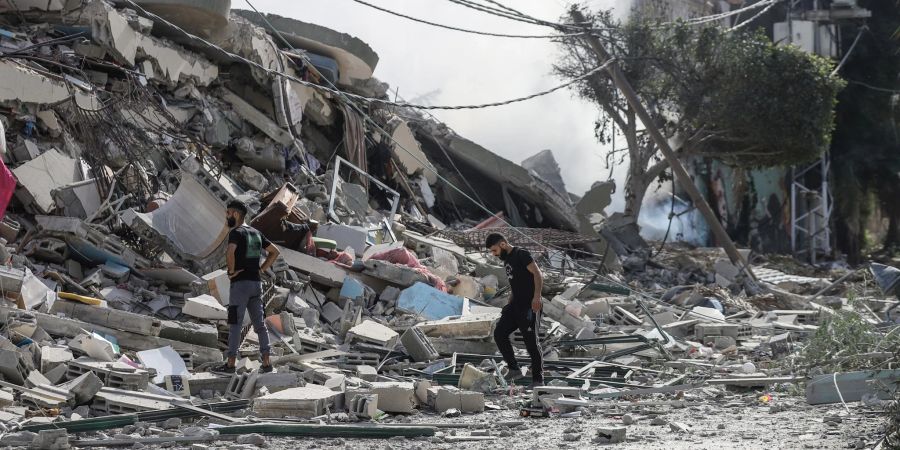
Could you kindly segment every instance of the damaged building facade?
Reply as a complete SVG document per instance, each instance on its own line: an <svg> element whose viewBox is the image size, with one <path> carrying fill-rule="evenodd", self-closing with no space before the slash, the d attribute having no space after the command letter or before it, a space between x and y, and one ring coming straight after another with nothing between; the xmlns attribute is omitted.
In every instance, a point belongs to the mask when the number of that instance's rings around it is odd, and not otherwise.
<svg viewBox="0 0 900 450"><path fill-rule="evenodd" d="M763 414L749 389L775 389L796 379L772 362L796 351L796 341L846 303L846 289L821 274L794 275L756 262L751 268L770 290L758 291L718 248L664 249L649 263L650 247L626 218L603 215L615 186L599 182L581 197L569 194L550 151L538 152L520 165L506 160L411 107L385 102L388 85L372 77L379 57L366 43L350 35L296 19L233 9L230 1L128 0L44 1L0 0L0 289L0 446L56 449L82 446L263 447L282 436L327 439L326 445L345 446L348 439L409 439L440 448L460 442L561 440L572 445L639 444L659 432L674 439L728 438L715 424L681 418L687 401L713 406L729 401L750 417ZM544 311L538 337L544 349L547 385L526 390L499 356L492 336L511 289L503 263L482 249L486 235L498 230L533 253L544 274ZM245 320L235 374L217 373L227 341L230 280L225 268L226 205L234 199L249 205L248 222L280 248L280 256L265 277L263 298L275 372L260 371L260 336ZM886 399L853 373L812 377L807 393L784 402L830 407L839 401L825 379L856 389L840 401L859 401L868 393ZM566 425L547 433L536 418L553 416ZM511 336L520 361L527 366L522 335ZM816 431L831 425L818 419L797 419ZM629 405L624 399L646 398L648 405ZM790 435L775 444L800 445Z"/></svg>

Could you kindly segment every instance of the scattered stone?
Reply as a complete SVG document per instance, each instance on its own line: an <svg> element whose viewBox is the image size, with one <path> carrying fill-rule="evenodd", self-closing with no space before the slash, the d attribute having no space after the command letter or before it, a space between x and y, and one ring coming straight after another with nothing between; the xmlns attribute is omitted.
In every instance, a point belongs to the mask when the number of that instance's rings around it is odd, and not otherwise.
<svg viewBox="0 0 900 450"><path fill-rule="evenodd" d="M239 444L244 444L262 447L266 446L266 439L262 435L254 433L255 434L249 434L239 435L235 441Z"/></svg>

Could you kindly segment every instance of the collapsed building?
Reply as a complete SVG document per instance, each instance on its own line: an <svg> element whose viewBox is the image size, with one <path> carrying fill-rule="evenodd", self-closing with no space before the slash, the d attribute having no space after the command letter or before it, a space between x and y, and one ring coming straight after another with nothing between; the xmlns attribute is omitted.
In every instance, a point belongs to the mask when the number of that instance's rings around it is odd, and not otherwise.
<svg viewBox="0 0 900 450"><path fill-rule="evenodd" d="M458 436L433 425L358 426L362 423L427 411L447 417L503 409L516 414L578 416L613 398L675 394L705 386L767 387L786 380L751 363L790 353L797 334L811 331L831 308L805 295L830 286L826 277L796 276L754 265L760 281L792 291L778 297L745 289L746 276L717 249L667 249L654 263L632 220L603 214L614 186L599 182L581 198L567 193L551 153L541 152L520 166L500 157L412 108L373 101L348 102L348 98L385 99L388 85L372 77L379 57L360 39L307 22L232 8L229 1L22 1L0 0L0 203L5 209L0 227L1 345L0 422L5 428L0 445L63 448L70 445L213 442L227 440L262 445L258 434L357 438L424 437L444 442L493 439L486 433ZM539 336L547 354L548 384L527 394L505 384L492 335L501 308L510 296L504 267L481 250L486 234L500 227L514 243L535 250L546 277L545 323ZM251 206L250 223L280 248L281 254L266 282L264 299L276 373L259 373L258 336L246 325L237 374L219 375L206 369L222 361L230 281L224 269L225 205L235 198ZM626 429L616 426L593 435L594 443L622 443ZM834 392L820 382L809 403L836 403ZM710 359L724 364L718 376L697 375ZM299 231L310 222L319 224L314 233ZM498 436L522 424L508 421ZM163 435L152 424L179 431ZM841 309L841 298L829 297L830 305ZM688 430L673 420L673 434ZM203 420L222 425L207 430ZM663 295L649 302L648 291ZM581 435L566 431L568 442Z"/></svg>

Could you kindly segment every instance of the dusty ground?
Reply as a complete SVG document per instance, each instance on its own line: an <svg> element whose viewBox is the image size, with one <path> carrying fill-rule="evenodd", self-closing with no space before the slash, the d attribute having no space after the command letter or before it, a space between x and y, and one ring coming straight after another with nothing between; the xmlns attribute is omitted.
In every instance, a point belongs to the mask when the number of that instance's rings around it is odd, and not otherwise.
<svg viewBox="0 0 900 450"><path fill-rule="evenodd" d="M730 394L712 401L694 402L687 400L681 404L655 406L661 402L644 401L634 403L610 401L589 417L524 419L519 417L517 411L505 410L453 418L443 418L434 414L423 413L388 421L418 423L467 423L470 428L440 430L438 437L411 439L369 440L322 439L315 440L274 438L267 439L271 449L310 448L395 449L498 449L547 449L551 448L572 449L586 448L659 449L825 449L870 448L874 446L877 433L884 424L884 416L875 414L871 409L851 405L852 416L848 416L841 405L807 406L801 397L780 397L777 393L768 405L758 401L759 393ZM591 443L598 427L625 426L627 430L627 442L613 445L602 445ZM446 442L443 436L470 436L474 430L486 430L496 439L480 442ZM669 425L651 425L654 417L670 422L678 422L687 426L690 433L678 433ZM622 420L622 414L629 414L638 421L626 427ZM508 421L523 421L523 425L512 427L491 425ZM840 423L824 419L842 415Z"/></svg>

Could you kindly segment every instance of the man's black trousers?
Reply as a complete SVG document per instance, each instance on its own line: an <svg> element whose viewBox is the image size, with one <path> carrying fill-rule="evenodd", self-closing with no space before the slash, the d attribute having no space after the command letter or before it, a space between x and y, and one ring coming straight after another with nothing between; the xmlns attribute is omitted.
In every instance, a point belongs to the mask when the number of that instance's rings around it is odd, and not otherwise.
<svg viewBox="0 0 900 450"><path fill-rule="evenodd" d="M517 311L510 305L506 305L503 310L494 332L494 339L503 358L511 370L519 370L519 366L516 360L513 348L509 337L515 330L519 330L523 338L526 348L531 360L531 373L533 381L543 382L543 366L541 350L537 340L537 335L539 328L539 313L535 314L530 308L524 311Z"/></svg>

